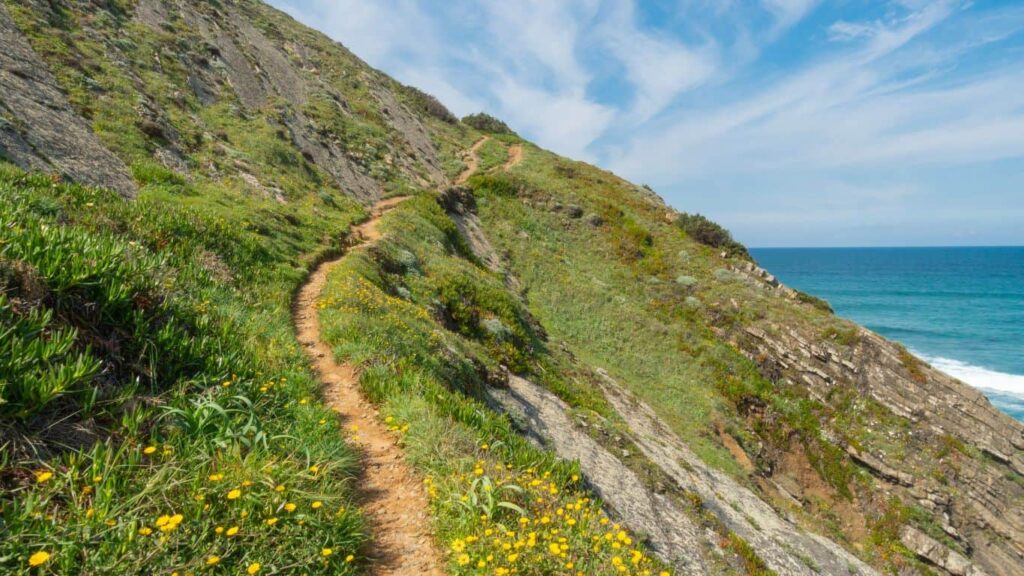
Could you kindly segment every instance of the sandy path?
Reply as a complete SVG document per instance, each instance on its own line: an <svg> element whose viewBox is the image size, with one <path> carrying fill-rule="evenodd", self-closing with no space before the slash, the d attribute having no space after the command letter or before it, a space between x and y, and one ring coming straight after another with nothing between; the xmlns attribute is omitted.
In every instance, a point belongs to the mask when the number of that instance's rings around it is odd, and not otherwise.
<svg viewBox="0 0 1024 576"><path fill-rule="evenodd" d="M513 144L508 149L508 159L503 166L503 170L507 172L519 164L523 158L523 148L521 144Z"/></svg>
<svg viewBox="0 0 1024 576"><path fill-rule="evenodd" d="M443 575L443 561L432 539L427 499L422 484L405 462L396 437L380 421L376 410L360 393L356 367L348 363L337 364L330 348L320 337L320 325L316 305L330 270L343 259L345 255L317 266L295 297L293 313L297 334L321 380L326 401L339 415L346 430L352 431L354 442L362 453L362 473L357 485L362 508L366 512L373 536L370 573L379 576ZM373 208L370 220L354 228L350 251L360 249L381 238L378 226L381 215L407 198L384 199Z"/></svg>
<svg viewBox="0 0 1024 576"><path fill-rule="evenodd" d="M464 157L467 167L455 180L455 184L459 185L464 183L477 172L479 163L477 152L481 146L490 140L490 136L484 136L475 143L467 152Z"/></svg>

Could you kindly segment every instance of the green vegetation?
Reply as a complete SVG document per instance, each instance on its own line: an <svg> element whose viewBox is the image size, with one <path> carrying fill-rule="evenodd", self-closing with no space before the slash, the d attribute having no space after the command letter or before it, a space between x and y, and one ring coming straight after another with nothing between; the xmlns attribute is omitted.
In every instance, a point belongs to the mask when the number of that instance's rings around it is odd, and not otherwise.
<svg viewBox="0 0 1024 576"><path fill-rule="evenodd" d="M730 232L718 224L699 214L682 213L675 219L675 224L694 240L702 244L716 248L723 249L731 255L741 257L745 259L750 259L749 254L744 246L734 240Z"/></svg>
<svg viewBox="0 0 1024 576"><path fill-rule="evenodd" d="M350 448L324 431L339 432L337 422L316 398L316 385L291 334L285 297L300 276L275 253L284 249L279 237L262 238L212 211L177 208L143 198L129 203L108 192L63 184L0 166L0 345L6 352L0 366L3 461L0 482L4 487L0 569L8 573L27 570L31 557L57 572L88 571L142 573L201 570L208 561L240 571L256 563L276 570L296 566L327 573L349 572L346 555L361 556L366 533L350 502L355 460ZM355 214L337 213L336 224L345 225ZM337 556L322 557L322 548L336 549ZM217 276L226 271L236 280L226 283Z"/></svg>
<svg viewBox="0 0 1024 576"><path fill-rule="evenodd" d="M924 382L926 379L923 369L923 364L918 358L913 355L903 346L899 345L898 350L899 358L904 367L909 373L912 379L918 382Z"/></svg>
<svg viewBox="0 0 1024 576"><path fill-rule="evenodd" d="M512 140L508 137L492 137L479 148L477 154L479 159L478 172L487 172L503 165L508 159L508 146L506 140Z"/></svg>
<svg viewBox="0 0 1024 576"><path fill-rule="evenodd" d="M465 116L462 120L464 124L482 132L501 134L514 134L510 127L502 121L486 113L481 112Z"/></svg>
<svg viewBox="0 0 1024 576"><path fill-rule="evenodd" d="M333 269L319 305L324 334L339 358L357 362L363 367L361 382L365 394L380 406L386 421L400 438L407 453L426 478L440 541L446 544L451 573L492 573L514 569L521 574L547 574L563 570L593 574L617 574L619 565L633 569L650 569L655 565L631 535L608 519L580 483L578 468L530 445L507 418L487 408L486 389L501 377L504 365L553 389L577 407L606 410L595 391L563 378L563 361L548 352L524 306L505 289L501 279L475 262L451 221L432 197L422 196L405 202L384 217L385 238L370 249L354 252Z"/></svg>
<svg viewBox="0 0 1024 576"><path fill-rule="evenodd" d="M870 432L874 422L886 423L879 429L900 430L902 425L887 411L866 400L855 405L842 402L840 393L826 402L810 398L803 389L768 380L770 373L724 342L719 330L742 332L743 327L770 317L781 322L809 322L848 345L853 343L857 333L837 326L833 316L821 316L818 307L789 306L770 296L755 280L732 270L714 249L699 243L662 219L663 211L634 193L634 186L580 163L569 163L539 150L530 150L516 176L494 173L471 178L480 214L492 242L505 254L528 295L531 311L559 347L564 342L584 364L602 368L652 407L703 460L745 482L746 476L738 463L709 431L722 421L745 446L756 447L762 442L777 453L801 453L834 492L834 498L849 501L864 488L864 480L841 447L824 438L842 429L844 441L876 445L886 440ZM557 206L580 205L583 211L600 215L604 223L596 227L568 216ZM830 530L835 537L846 538L837 522ZM769 470L777 462L754 460ZM820 527L818 519L807 518L811 526ZM742 556L741 545L732 550Z"/></svg>
<svg viewBox="0 0 1024 576"><path fill-rule="evenodd" d="M448 124L457 124L459 120L456 116L447 109L437 98L414 87L408 86L406 88L410 98L417 108L425 113L438 119Z"/></svg>
<svg viewBox="0 0 1024 576"><path fill-rule="evenodd" d="M832 341L844 346L854 346L860 341L860 331L859 327L851 323L844 323L830 326L823 331L822 336L824 339Z"/></svg>
<svg viewBox="0 0 1024 576"><path fill-rule="evenodd" d="M673 280L683 274L705 279L711 272L679 258L676 254L695 246L670 226L649 227L648 207L636 205L636 197L624 185L603 181L604 175L592 169L578 169L578 177L568 180L560 176L552 157L540 152L526 155L521 178L495 174L469 180L477 194L481 217L498 249L508 252L511 264L528 292L531 310L555 342L566 341L583 363L604 369L657 410L706 462L743 477L738 464L714 438L703 433L715 418L727 413L724 399L706 384L724 380L729 373L756 374L748 362L714 337L697 314L683 304L688 292ZM550 207L556 201L564 205L575 204L602 216L606 225L596 228L554 210L532 209L528 205Z"/></svg>

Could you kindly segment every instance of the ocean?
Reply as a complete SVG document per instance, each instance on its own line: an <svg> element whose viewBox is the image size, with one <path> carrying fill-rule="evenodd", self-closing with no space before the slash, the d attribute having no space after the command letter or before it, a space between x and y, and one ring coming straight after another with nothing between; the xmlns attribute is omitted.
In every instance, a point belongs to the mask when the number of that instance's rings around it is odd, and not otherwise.
<svg viewBox="0 0 1024 576"><path fill-rule="evenodd" d="M1024 247L961 247L953 248L765 248L749 250L758 263L789 286L828 300L838 315L846 317L886 337L898 341L937 368L983 391L997 407L1019 420L1024 420Z"/></svg>

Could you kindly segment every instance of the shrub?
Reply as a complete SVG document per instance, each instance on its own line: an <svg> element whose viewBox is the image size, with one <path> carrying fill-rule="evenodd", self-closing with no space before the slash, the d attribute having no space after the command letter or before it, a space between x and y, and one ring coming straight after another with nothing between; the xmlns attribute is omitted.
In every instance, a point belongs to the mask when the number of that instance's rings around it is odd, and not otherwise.
<svg viewBox="0 0 1024 576"><path fill-rule="evenodd" d="M680 228L692 239L702 244L716 248L724 249L730 255L750 260L748 250L741 244L734 240L730 232L718 224L699 214L681 213L674 222Z"/></svg>
<svg viewBox="0 0 1024 576"><path fill-rule="evenodd" d="M435 97L414 87L406 87L407 90L416 106L428 114L449 124L457 124L458 118L448 110L446 106Z"/></svg>
<svg viewBox="0 0 1024 576"><path fill-rule="evenodd" d="M504 197L515 197L520 196L530 191L525 182L517 177L504 174L479 174L472 177L468 182L475 192L481 194L485 194L489 193Z"/></svg>
<svg viewBox="0 0 1024 576"><path fill-rule="evenodd" d="M463 118L462 122L480 131L501 134L515 134L506 123L488 114L482 112L469 115Z"/></svg>
<svg viewBox="0 0 1024 576"><path fill-rule="evenodd" d="M796 291L796 297L799 302L808 304L826 313L835 313L829 302L823 299L806 293L801 291Z"/></svg>

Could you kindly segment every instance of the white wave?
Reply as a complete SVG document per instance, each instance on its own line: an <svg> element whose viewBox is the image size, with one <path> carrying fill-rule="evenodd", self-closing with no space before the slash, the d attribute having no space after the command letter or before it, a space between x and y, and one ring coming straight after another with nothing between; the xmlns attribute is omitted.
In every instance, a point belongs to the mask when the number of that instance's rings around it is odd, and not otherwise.
<svg viewBox="0 0 1024 576"><path fill-rule="evenodd" d="M934 367L976 388L999 391L1024 397L1024 375L1019 375L1000 372L969 364L958 360L940 357L921 356Z"/></svg>

